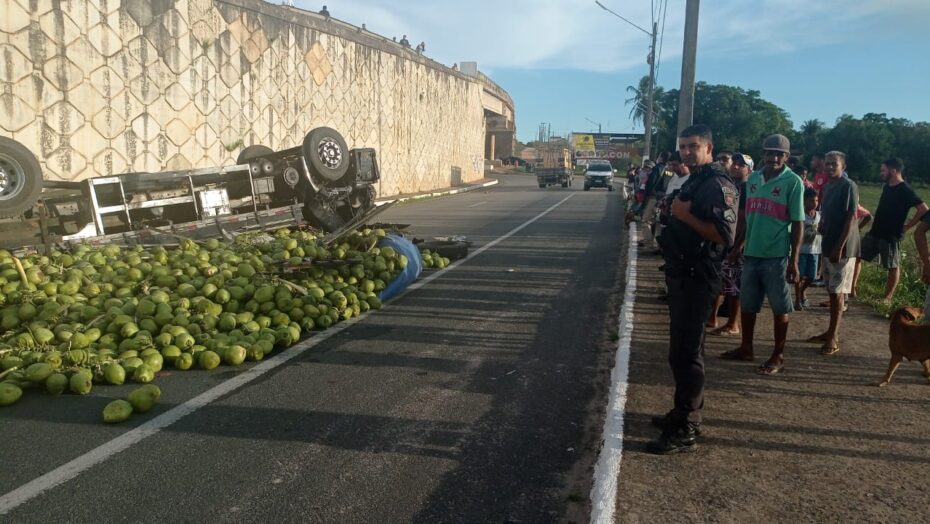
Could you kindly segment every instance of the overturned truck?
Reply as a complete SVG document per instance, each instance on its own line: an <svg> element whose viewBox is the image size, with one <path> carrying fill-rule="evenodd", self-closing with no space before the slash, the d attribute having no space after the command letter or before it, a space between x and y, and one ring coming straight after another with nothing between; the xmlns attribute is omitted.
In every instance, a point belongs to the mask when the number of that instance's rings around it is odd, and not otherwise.
<svg viewBox="0 0 930 524"><path fill-rule="evenodd" d="M155 243L174 234L195 238L226 236L242 231L308 223L325 231L337 230L373 209L380 174L375 150L370 148L348 148L345 139L335 129L320 127L308 132L300 146L278 151L257 144L242 149L234 166L148 173L130 173L92 178L78 182L44 181L38 161L28 149L14 140L0 136L0 248L12 248L76 242L99 243Z"/></svg>

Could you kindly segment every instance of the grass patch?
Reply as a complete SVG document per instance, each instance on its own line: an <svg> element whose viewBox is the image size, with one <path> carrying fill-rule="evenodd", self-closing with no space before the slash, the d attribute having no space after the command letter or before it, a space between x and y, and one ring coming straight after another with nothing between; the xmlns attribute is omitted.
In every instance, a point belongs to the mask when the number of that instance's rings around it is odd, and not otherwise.
<svg viewBox="0 0 930 524"><path fill-rule="evenodd" d="M899 307L908 306L923 306L927 286L920 281L921 271L920 263L915 244L912 229L901 241L901 271L900 282L897 288L891 306L880 303L884 295L888 272L876 263L863 262L859 283L859 294L860 300L870 305L878 312L886 316ZM881 184L859 184L860 204L875 213L881 193ZM918 195L926 202L930 202L930 187L913 187ZM913 215L912 210L908 217Z"/></svg>

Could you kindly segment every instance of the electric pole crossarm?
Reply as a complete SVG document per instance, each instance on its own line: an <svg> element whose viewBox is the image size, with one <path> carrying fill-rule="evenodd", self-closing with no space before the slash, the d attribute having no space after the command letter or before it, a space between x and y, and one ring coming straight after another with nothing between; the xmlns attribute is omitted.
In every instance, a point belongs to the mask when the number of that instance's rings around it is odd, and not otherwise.
<svg viewBox="0 0 930 524"><path fill-rule="evenodd" d="M638 29L644 33L649 36L653 36L649 31L634 23L605 6L598 0L594 1L598 6L628 23L632 26Z"/></svg>
<svg viewBox="0 0 930 524"><path fill-rule="evenodd" d="M597 122L594 121L587 117L584 117L587 121L598 126L598 132L599 134L602 133L602 128L601 123Z"/></svg>

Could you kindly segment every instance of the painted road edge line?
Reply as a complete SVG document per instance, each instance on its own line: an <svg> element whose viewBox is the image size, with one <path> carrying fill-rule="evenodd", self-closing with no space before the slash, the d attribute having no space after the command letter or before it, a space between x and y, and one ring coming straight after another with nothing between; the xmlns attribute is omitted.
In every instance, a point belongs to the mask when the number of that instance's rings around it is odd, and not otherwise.
<svg viewBox="0 0 930 524"><path fill-rule="evenodd" d="M305 341L291 347L224 382L169 410L115 438L5 494L0 499L0 515L4 515L33 498L76 477L86 470L125 450L221 397L231 393L269 371L281 365L366 318L369 312L338 324L309 338ZM445 268L409 286L399 295L386 302L388 304L425 285L469 259L478 255L510 237L554 210L574 195L572 193L554 205L506 233Z"/></svg>
<svg viewBox="0 0 930 524"><path fill-rule="evenodd" d="M614 368L611 374L611 385L603 432L603 442L594 471L594 483L591 494L592 509L590 522L598 524L612 524L614 520L618 491L618 483L623 447L624 411L627 398L630 351L633 328L637 271L636 256L637 236L636 223L631 223L628 237L629 247L628 252L625 293L619 316L618 333L619 337Z"/></svg>
<svg viewBox="0 0 930 524"><path fill-rule="evenodd" d="M572 193L567 196L558 202L537 215L511 230L502 236L484 245L472 252L466 257L456 261L451 264L446 268L412 284L399 296L401 296L420 288L439 277L447 271L457 267L463 263L491 248L514 235L523 229L545 216L568 200L573 197L576 193Z"/></svg>

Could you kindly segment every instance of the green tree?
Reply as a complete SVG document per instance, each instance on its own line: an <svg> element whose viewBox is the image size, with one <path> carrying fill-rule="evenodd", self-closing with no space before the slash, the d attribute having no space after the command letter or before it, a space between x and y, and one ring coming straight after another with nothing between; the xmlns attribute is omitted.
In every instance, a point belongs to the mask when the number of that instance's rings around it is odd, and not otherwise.
<svg viewBox="0 0 930 524"><path fill-rule="evenodd" d="M804 121L799 131L799 144L800 148L807 157L811 155L823 152L821 145L823 136L827 129L825 123L817 119Z"/></svg>
<svg viewBox="0 0 930 524"><path fill-rule="evenodd" d="M694 122L708 125L714 133L715 149L728 149L734 151L746 152L757 158L761 151L762 140L771 133L781 133L791 137L795 134L788 113L771 102L762 99L759 91L724 85L712 85L705 82L697 82L695 92ZM660 118L663 122L662 133L659 138L662 147L674 150L676 138L674 133L677 128L678 90L672 89L664 93L660 109Z"/></svg>
<svg viewBox="0 0 930 524"><path fill-rule="evenodd" d="M637 86L627 86L626 90L631 96L625 100L625 105L632 106L629 115L635 124L638 122L644 125L646 110L648 106L648 97L650 80L649 76L644 76L640 80ZM665 90L660 86L655 86L654 93L654 111L662 98Z"/></svg>
<svg viewBox="0 0 930 524"><path fill-rule="evenodd" d="M834 127L824 134L822 146L824 151L836 150L844 152L847 157L847 171L855 180L876 181L880 180L880 165L886 159L897 154L894 135L890 129L890 123L885 114L868 113L861 119L857 119L850 115L843 115L839 117Z"/></svg>
<svg viewBox="0 0 930 524"><path fill-rule="evenodd" d="M762 98L760 92L731 86L715 85L699 82L695 89L694 122L708 125L713 131L716 150L727 149L749 153L755 158L761 158L761 145L763 138L772 133L782 133L790 138L794 153L809 156L816 153L822 154L832 149L846 152L849 175L857 180L879 181L880 164L887 159L896 155L904 160L906 177L911 181L930 183L930 122L915 122L900 118L889 118L885 113L867 113L860 119L847 114L840 117L831 129L818 119L807 120L795 131L787 111ZM655 126L657 151L675 150L677 143L677 127L679 90L657 89L655 103L657 115ZM648 77L644 77L637 86L629 86L628 91L632 95L626 103L632 105L631 116L640 123L644 115L645 96L648 92Z"/></svg>
<svg viewBox="0 0 930 524"><path fill-rule="evenodd" d="M633 121L634 126L637 122L645 126L646 116L646 108L649 107L649 77L645 76L639 79L639 84L635 86L627 86L626 91L631 95L626 100L626 105L631 106L630 111L630 117ZM653 135L661 135L666 132L666 124L665 119L660 116L664 113L663 106L667 99L666 92L661 86L655 86L654 94L652 104L652 111L655 116L652 120L652 131ZM653 151L662 151L657 142L653 144Z"/></svg>

